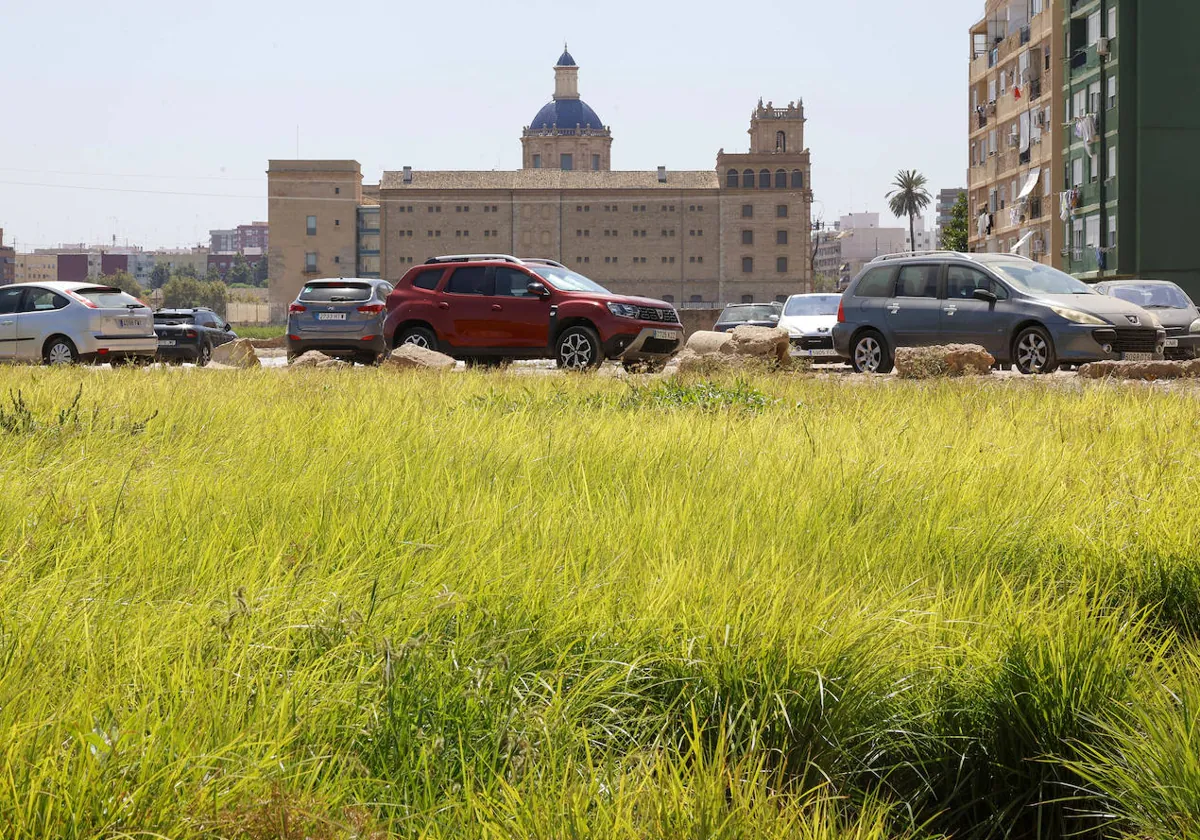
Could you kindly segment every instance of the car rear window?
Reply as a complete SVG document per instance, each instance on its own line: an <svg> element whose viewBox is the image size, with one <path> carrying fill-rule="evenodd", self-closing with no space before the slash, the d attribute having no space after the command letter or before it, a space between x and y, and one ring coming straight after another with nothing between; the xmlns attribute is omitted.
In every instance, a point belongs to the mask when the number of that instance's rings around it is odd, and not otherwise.
<svg viewBox="0 0 1200 840"><path fill-rule="evenodd" d="M870 270L861 277L854 290L854 297L889 297L891 293L891 282L892 270L888 268L876 268Z"/></svg>
<svg viewBox="0 0 1200 840"><path fill-rule="evenodd" d="M154 320L156 323L177 324L194 323L194 316L190 314L154 313Z"/></svg>
<svg viewBox="0 0 1200 840"><path fill-rule="evenodd" d="M334 284L314 283L305 285L300 295L301 300L316 302L356 302L368 300L372 295L371 285L364 283L338 283Z"/></svg>
<svg viewBox="0 0 1200 840"><path fill-rule="evenodd" d="M71 291L71 294L82 298L100 308L121 308L144 307L142 302L117 288L105 287L85 287Z"/></svg>
<svg viewBox="0 0 1200 840"><path fill-rule="evenodd" d="M440 268L436 270L425 270L418 273L412 280L412 286L418 288L429 290L434 290L437 286L443 272Z"/></svg>
<svg viewBox="0 0 1200 840"><path fill-rule="evenodd" d="M765 304L761 305L740 305L727 307L722 314L720 319L721 323L743 323L751 321L757 321L770 320L771 316L778 316L781 310L779 304Z"/></svg>

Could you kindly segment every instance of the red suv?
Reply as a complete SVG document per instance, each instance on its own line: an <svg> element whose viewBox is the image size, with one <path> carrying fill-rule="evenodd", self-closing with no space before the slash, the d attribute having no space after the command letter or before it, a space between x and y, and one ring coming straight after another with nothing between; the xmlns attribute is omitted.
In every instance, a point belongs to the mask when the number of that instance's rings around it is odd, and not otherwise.
<svg viewBox="0 0 1200 840"><path fill-rule="evenodd" d="M615 295L593 281L552 260L522 259L504 255L440 256L408 271L388 297L384 332L393 347L408 343L430 348L472 363L493 363L508 359L554 358L561 368L584 370L597 368L606 359L618 359L627 365L664 363L683 345L684 335L677 312L665 301Z"/></svg>

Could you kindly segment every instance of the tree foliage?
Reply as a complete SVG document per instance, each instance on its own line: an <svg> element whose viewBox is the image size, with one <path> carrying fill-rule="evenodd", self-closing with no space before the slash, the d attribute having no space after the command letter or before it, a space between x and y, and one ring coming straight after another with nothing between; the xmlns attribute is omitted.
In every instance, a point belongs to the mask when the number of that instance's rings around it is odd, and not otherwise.
<svg viewBox="0 0 1200 840"><path fill-rule="evenodd" d="M897 218L909 217L911 249L915 250L915 219L931 202L931 196L925 188L928 179L915 170L900 170L892 184L894 188L887 195L890 209Z"/></svg>
<svg viewBox="0 0 1200 840"><path fill-rule="evenodd" d="M960 192L951 212L951 220L942 232L941 248L965 253L968 248L969 226L967 196L965 192Z"/></svg>
<svg viewBox="0 0 1200 840"><path fill-rule="evenodd" d="M163 308L173 309L178 308L209 307L224 317L228 298L228 292L225 284L219 281L214 282L181 275L176 275L163 286Z"/></svg>
<svg viewBox="0 0 1200 840"><path fill-rule="evenodd" d="M118 288L132 296L140 298L144 295L144 291L133 275L126 271L122 270L110 275L105 275L102 280L109 285Z"/></svg>
<svg viewBox="0 0 1200 840"><path fill-rule="evenodd" d="M164 263L155 264L155 266L151 273L151 288L156 289L162 288L170 278L170 268Z"/></svg>

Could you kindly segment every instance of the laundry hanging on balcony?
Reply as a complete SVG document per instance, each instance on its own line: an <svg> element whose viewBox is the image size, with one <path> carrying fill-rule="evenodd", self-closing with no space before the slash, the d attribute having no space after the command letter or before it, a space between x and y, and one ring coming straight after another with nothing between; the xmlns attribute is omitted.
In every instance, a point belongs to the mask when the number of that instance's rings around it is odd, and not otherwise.
<svg viewBox="0 0 1200 840"><path fill-rule="evenodd" d="M1095 115L1088 114L1075 119L1074 124L1074 136L1078 139L1084 140L1087 143L1094 143L1098 136L1098 131Z"/></svg>

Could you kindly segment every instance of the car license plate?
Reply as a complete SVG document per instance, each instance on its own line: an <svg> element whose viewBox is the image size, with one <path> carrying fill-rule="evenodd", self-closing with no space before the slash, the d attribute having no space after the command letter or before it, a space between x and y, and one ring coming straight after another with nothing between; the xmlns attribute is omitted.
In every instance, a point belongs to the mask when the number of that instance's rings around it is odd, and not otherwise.
<svg viewBox="0 0 1200 840"><path fill-rule="evenodd" d="M143 319L133 318L118 318L120 328L124 329L137 328L141 328L145 325Z"/></svg>
<svg viewBox="0 0 1200 840"><path fill-rule="evenodd" d="M1154 358L1154 354L1150 353L1127 352L1123 354L1123 360L1128 361L1152 361Z"/></svg>
<svg viewBox="0 0 1200 840"><path fill-rule="evenodd" d="M817 349L793 351L796 355L810 357L832 357L837 355L835 350L827 348L817 348Z"/></svg>
<svg viewBox="0 0 1200 840"><path fill-rule="evenodd" d="M317 313L317 320L330 321L342 321L346 320L346 313Z"/></svg>
<svg viewBox="0 0 1200 840"><path fill-rule="evenodd" d="M677 338L677 333L667 330L653 330L652 337L656 339L672 340Z"/></svg>
<svg viewBox="0 0 1200 840"><path fill-rule="evenodd" d="M177 344L176 340L160 339L158 342L158 346L163 347L173 347Z"/></svg>
<svg viewBox="0 0 1200 840"><path fill-rule="evenodd" d="M1177 348L1179 345L1178 339L1169 338L1164 341L1164 346L1168 348Z"/></svg>

